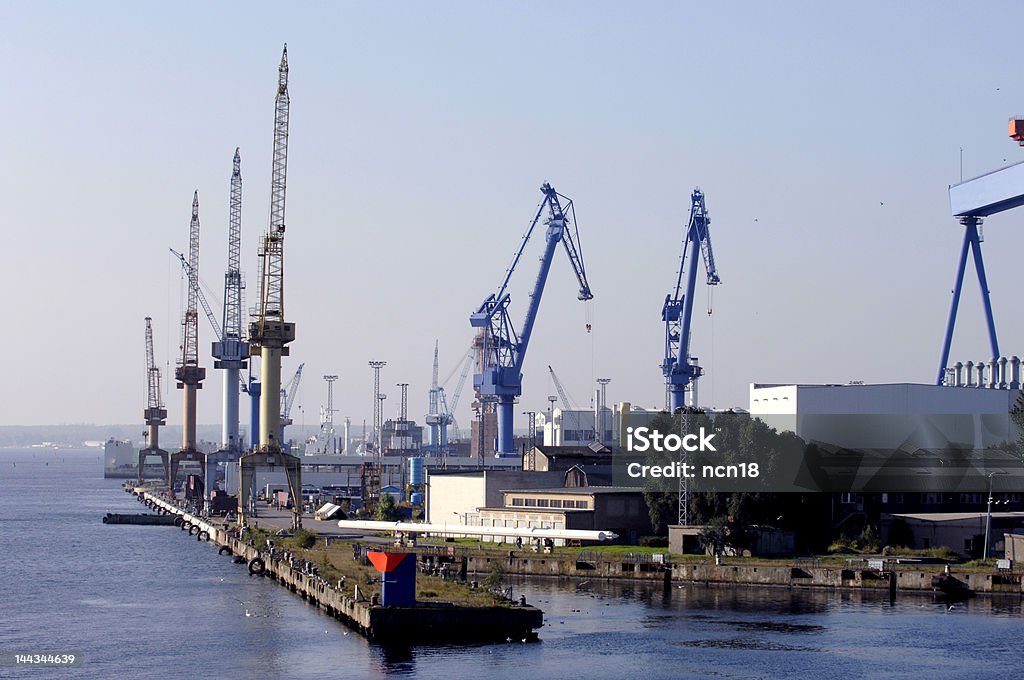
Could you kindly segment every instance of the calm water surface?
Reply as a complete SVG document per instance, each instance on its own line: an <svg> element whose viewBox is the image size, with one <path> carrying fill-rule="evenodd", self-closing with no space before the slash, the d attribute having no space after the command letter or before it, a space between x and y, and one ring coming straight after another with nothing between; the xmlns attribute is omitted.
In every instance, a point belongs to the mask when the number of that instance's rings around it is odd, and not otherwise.
<svg viewBox="0 0 1024 680"><path fill-rule="evenodd" d="M0 450L0 651L73 650L85 659L81 668L33 669L0 667L0 678L256 678L260 679L409 677L454 680L485 678L643 678L872 677L973 678L1020 677L1024 631L1024 611L1019 597L978 598L950 609L925 597L901 596L896 604L855 594L744 588L654 587L593 582L583 588L555 580L519 580L516 588L547 613L540 643L398 649L373 645L266 579L248 577L245 568L171 527L104 526L99 519L108 511L139 512L140 505L113 480L104 480L99 451Z"/></svg>

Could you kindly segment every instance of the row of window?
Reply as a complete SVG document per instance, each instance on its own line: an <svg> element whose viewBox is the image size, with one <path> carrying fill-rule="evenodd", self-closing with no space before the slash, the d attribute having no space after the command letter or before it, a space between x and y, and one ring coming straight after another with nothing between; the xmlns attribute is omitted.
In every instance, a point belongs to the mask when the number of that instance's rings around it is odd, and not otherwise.
<svg viewBox="0 0 1024 680"><path fill-rule="evenodd" d="M590 506L588 500L572 500L550 499L512 498L511 503L513 507L559 508L580 509L586 509Z"/></svg>

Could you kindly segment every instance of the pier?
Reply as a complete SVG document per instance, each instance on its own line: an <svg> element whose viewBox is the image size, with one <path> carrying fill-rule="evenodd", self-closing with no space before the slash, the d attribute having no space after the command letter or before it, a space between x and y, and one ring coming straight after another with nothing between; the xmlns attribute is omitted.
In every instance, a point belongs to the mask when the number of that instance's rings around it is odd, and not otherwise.
<svg viewBox="0 0 1024 680"><path fill-rule="evenodd" d="M363 592L356 583L349 594L321 577L303 572L265 550L260 550L239 538L237 529L211 523L143 490L129 490L143 502L200 541L210 541L220 546L219 552L235 556L247 565L250 574L268 577L374 642L389 643L504 641L531 641L536 639L535 630L543 627L543 611L528 605L510 606L473 607L447 603L419 603L411 607L386 607L376 604L376 599L356 594Z"/></svg>

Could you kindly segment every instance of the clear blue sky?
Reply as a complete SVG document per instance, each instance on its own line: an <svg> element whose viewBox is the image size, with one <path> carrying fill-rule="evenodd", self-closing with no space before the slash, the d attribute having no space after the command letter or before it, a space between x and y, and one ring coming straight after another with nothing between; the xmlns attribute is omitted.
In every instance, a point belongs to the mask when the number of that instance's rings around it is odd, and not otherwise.
<svg viewBox="0 0 1024 680"><path fill-rule="evenodd" d="M267 223L273 95L281 43L289 43L292 107L285 309L299 331L284 372L306 363L300 418L313 425L326 394L322 374L340 374L335 394L341 413L358 423L372 413L370 358L389 361L383 375L389 416L397 407L397 382L410 382L410 413L422 423L435 337L441 341L443 375L455 365L471 338L467 315L499 283L547 181L574 199L592 289L592 335L567 261L558 253L525 369L523 409L545 409L552 363L578 402L588 402L593 377L610 376L609 399L656 407L663 401L661 305L675 275L691 189L698 184L706 192L720 274L712 318L699 294L693 344L708 373L701 391L704 404L746 406L749 382L932 381L962 232L948 212L947 185L958 180L961 146L966 177L1024 158L1005 134L1006 119L1024 109L1016 3L654 3L591 2L97 3L0 2L0 60L4 65L0 182L4 229L2 354L6 359L0 424L140 423L144 403L143 316L154 316L159 360L172 369L179 339L181 281L167 247L185 250L192 192L198 189L202 206L202 276L219 299L225 263L228 180L235 146L242 147L244 185L243 268L255 299L257 242ZM1021 317L1016 312L1021 214L987 221L985 251L1004 354L1023 354ZM953 360L988 357L976 284L967 287ZM200 396L200 422L218 423L222 382L206 358L211 374ZM514 317L520 319L537 265L530 256L514 281ZM180 394L171 387L166 395L172 424L180 422ZM202 348L213 338L202 320Z"/></svg>

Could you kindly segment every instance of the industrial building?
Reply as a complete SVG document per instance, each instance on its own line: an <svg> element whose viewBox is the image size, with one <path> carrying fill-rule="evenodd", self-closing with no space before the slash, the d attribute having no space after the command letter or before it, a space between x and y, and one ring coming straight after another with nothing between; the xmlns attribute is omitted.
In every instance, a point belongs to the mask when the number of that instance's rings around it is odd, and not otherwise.
<svg viewBox="0 0 1024 680"><path fill-rule="evenodd" d="M1017 430L1009 414L1020 392L1016 389L967 387L906 383L884 384L754 384L750 385L749 409L751 414L779 431L792 431L803 439L848 448L881 449L907 447L934 449L958 445L978 449L1000 446L1017 440Z"/></svg>
<svg viewBox="0 0 1024 680"><path fill-rule="evenodd" d="M619 540L628 544L636 544L641 536L653 534L643 490L639 488L602 486L598 487L543 489L535 488L503 491L501 505L478 508L479 525L486 527L598 530L613 531L619 535ZM555 545L565 545L564 539L555 539Z"/></svg>
<svg viewBox="0 0 1024 680"><path fill-rule="evenodd" d="M988 516L986 512L939 512L914 514L883 514L881 518L880 533L883 544L903 545L910 548L925 549L944 546L951 549L964 558L977 558L982 556ZM989 530L990 541L988 556L1004 552L1005 547L1004 533L1024 534L1024 512L992 512Z"/></svg>
<svg viewBox="0 0 1024 680"><path fill-rule="evenodd" d="M428 469L425 496L425 521L434 523L475 524L479 522L478 509L484 507L501 507L503 499L502 493L505 489L530 487L535 488L563 488L564 474L560 472L525 472L518 469L519 459L491 459L496 463L508 464L509 469L450 470Z"/></svg>

